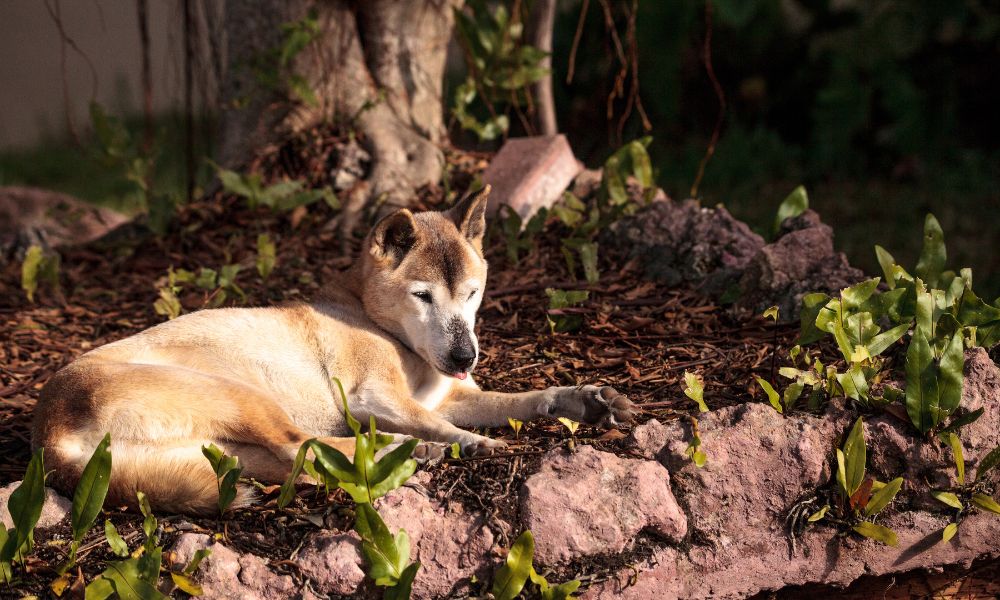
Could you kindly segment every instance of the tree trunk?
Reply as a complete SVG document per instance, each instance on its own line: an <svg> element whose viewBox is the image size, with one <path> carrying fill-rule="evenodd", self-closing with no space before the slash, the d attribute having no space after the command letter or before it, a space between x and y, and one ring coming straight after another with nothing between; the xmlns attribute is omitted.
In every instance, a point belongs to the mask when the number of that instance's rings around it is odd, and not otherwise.
<svg viewBox="0 0 1000 600"><path fill-rule="evenodd" d="M442 90L447 48L452 32L454 8L461 8L462 0L227 0L225 20L228 56L222 91L224 102L219 160L228 165L239 165L267 145L277 143L295 133L323 123L338 123L354 131L371 156L365 193L351 196L384 200L390 205L406 206L418 186L439 181L444 165L439 143L444 137ZM276 67L284 36L282 24L305 19L312 9L318 17L319 35L279 73ZM287 86L261 85L262 67L283 80L296 76L315 94L315 105L294 98Z"/></svg>

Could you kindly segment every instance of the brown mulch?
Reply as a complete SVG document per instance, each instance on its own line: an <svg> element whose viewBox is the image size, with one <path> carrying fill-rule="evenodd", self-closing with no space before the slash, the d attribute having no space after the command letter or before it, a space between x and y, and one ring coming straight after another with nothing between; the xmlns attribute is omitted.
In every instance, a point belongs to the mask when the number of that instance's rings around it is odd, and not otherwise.
<svg viewBox="0 0 1000 600"><path fill-rule="evenodd" d="M502 233L492 230L486 251L491 265L489 289L478 320L482 357L476 376L482 387L506 391L588 383L613 385L646 410L639 420L697 412L682 392L685 369L701 374L706 384L705 399L712 408L761 399L752 375L771 379L774 343L784 352L793 343L796 327L775 326L760 318L744 323L733 321L722 308L690 289L671 289L640 279L642 265L628 264L610 253L600 255L602 279L594 286L571 278L560 249L560 226L552 222L516 264L508 260ZM0 265L0 481L0 485L19 479L29 458L31 410L42 386L52 374L84 352L165 320L152 309L169 267L196 269L239 262L243 267L237 282L248 295L247 306L310 298L338 270L349 264L340 249L342 241L330 221L337 215L322 202L284 214L247 209L241 201L219 195L183 207L170 234L159 240L145 236L120 236L114 244L95 244L62 250L61 294L43 289L30 304L20 289L19 264ZM507 545L518 532L509 530L517 515L516 490L545 450L568 442L568 434L558 422L527 423L517 438L508 427L488 433L511 442L510 456L472 461L448 461L431 469L430 489L484 512L500 543ZM298 575L288 559L305 534L318 525L342 529L350 524L350 504L339 494L302 493L293 512L275 510L273 488L264 492L264 502L222 521L174 518L165 524L165 542L180 531L199 530L221 533L229 546L271 558L283 572ZM590 290L587 302L566 312L582 317L582 327L571 333L551 333L546 320L546 287ZM42 593L65 549L66 523L39 536L27 591ZM311 173L310 180L323 180L322 152L293 154L307 157L305 164L284 159L281 152L260 167L270 178L295 169ZM450 154L448 182L461 191L486 165L482 156ZM256 235L266 232L277 242L278 259L274 273L264 282L253 267ZM622 435L581 426L576 440L623 454ZM110 557L105 546L98 543L80 562L89 581ZM108 511L124 536L139 536L142 519L126 512ZM439 208L451 201L443 188L423 189L416 208ZM189 291L180 298L186 310L199 309L210 299L205 292ZM581 575L596 580L615 565L581 565ZM102 534L96 527L90 535L97 542ZM354 238L348 244L356 251L360 239Z"/></svg>

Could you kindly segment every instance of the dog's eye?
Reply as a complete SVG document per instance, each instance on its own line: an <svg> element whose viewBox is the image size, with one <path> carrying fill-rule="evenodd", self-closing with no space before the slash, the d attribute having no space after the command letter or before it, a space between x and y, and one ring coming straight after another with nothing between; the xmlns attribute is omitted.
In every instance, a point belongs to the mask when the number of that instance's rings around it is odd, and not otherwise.
<svg viewBox="0 0 1000 600"><path fill-rule="evenodd" d="M474 289L470 294L467 300L467 301L471 301L475 296L478 291L478 289Z"/></svg>
<svg viewBox="0 0 1000 600"><path fill-rule="evenodd" d="M420 291L418 292L413 292L413 295L425 303L430 304L432 303L432 297L430 293L425 291Z"/></svg>

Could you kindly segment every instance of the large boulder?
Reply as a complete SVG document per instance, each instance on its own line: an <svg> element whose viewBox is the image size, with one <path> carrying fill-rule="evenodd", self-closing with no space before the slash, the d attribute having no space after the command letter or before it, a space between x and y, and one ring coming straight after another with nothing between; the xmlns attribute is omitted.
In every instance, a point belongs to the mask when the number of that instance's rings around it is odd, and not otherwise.
<svg viewBox="0 0 1000 600"><path fill-rule="evenodd" d="M882 575L954 564L968 565L978 558L1000 556L1000 517L982 510L966 515L955 538L947 544L940 542L942 529L950 522L952 511L929 496L930 489L954 484L954 465L950 450L916 435L909 421L886 415L865 420L870 474L883 480L902 475L907 480L896 500L879 517L879 522L895 530L900 543L894 548L852 534L842 538L835 527L821 522L809 527L793 546L786 518L793 505L816 497L816 510L822 501L816 494L831 484L833 452L856 417L842 398L831 402L824 416L798 415L783 417L766 404L754 403L724 408L699 417L699 431L708 460L703 468L696 468L685 453L692 431L685 420L664 424L652 420L635 428L627 441L638 455L662 462L671 472L675 493L687 512L691 547L662 547L634 570L626 570L586 592L588 598L649 598L652 591L662 598L740 598L790 585L813 583L846 586L863 575ZM1000 442L1000 371L981 348L967 352L963 406L968 409L987 408L981 418L961 431L969 470Z"/></svg>
<svg viewBox="0 0 1000 600"><path fill-rule="evenodd" d="M37 188L14 186L0 186L0 255L22 251L32 244L47 244L53 247L66 246L89 242L104 236L113 229L130 220L124 215L106 208L95 206L63 193Z"/></svg>
<svg viewBox="0 0 1000 600"><path fill-rule="evenodd" d="M662 199L613 224L602 238L602 244L623 251L628 257L641 259L648 277L672 285L691 283L707 295L735 303L734 311L739 318L758 313L773 305L780 307L779 315L784 321L798 318L803 295L812 292L835 292L862 280L865 274L849 265L845 256L834 250L832 229L821 222L817 214L809 209L799 216L786 219L773 242L769 243L721 206L705 208L696 199L679 202Z"/></svg>
<svg viewBox="0 0 1000 600"><path fill-rule="evenodd" d="M541 469L527 479L523 485L521 503L524 527L533 531L535 542L535 556L542 564L551 565L595 555L621 552L630 546L640 531L650 531L662 539L677 542L684 538L687 531L687 519L671 493L669 472L654 461L623 458L585 445L572 452L556 449L544 457Z"/></svg>

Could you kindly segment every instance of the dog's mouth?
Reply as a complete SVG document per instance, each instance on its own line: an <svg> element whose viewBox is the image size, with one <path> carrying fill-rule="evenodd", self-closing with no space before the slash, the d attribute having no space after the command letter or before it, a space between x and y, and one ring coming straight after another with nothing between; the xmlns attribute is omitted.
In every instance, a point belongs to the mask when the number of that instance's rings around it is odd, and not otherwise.
<svg viewBox="0 0 1000 600"><path fill-rule="evenodd" d="M463 372L459 372L451 373L450 376L460 380L464 380L468 377L468 372L462 371Z"/></svg>

